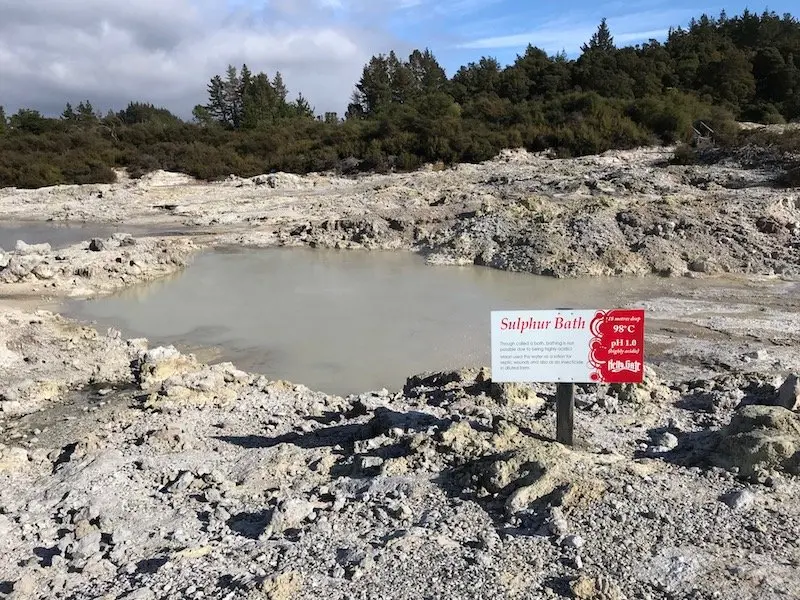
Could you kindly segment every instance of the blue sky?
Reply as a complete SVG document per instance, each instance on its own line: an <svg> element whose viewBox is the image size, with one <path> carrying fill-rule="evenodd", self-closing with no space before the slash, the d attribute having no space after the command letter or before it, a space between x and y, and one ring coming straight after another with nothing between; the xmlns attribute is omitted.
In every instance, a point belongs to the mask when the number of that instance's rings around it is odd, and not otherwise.
<svg viewBox="0 0 800 600"><path fill-rule="evenodd" d="M327 110L343 113L363 68L371 56L394 49L404 59L412 49L430 47L450 76L462 65L489 55L508 65L531 43L553 54L563 50L573 57L591 36L602 17L606 17L618 46L656 39L663 40L670 26L686 26L689 20L705 12L716 17L723 8L733 17L746 7L759 14L767 8L781 14L792 9L797 0L778 0L768 3L712 3L701 9L688 0L573 0L542 2L518 0L222 0L139 0L135 3L101 0L0 0L0 103L10 114L21 107L35 108L49 114L59 114L68 100L74 105L87 98L100 110L124 108L130 100L151 102L189 118L194 104L207 102L206 85L210 77L224 72L228 64L240 65L246 62L252 71L281 72L293 98L301 91L319 114Z"/></svg>
<svg viewBox="0 0 800 600"><path fill-rule="evenodd" d="M443 0L439 2L424 0L395 0L396 8L387 20L387 25L392 34L410 46L430 46L450 75L461 65L484 56L495 56L503 65L512 62L528 43L541 47L551 54L564 50L571 56L578 55L581 44L588 40L602 18L606 17L617 45L621 46L639 43L654 38L664 41L670 26L686 26L689 20L704 13L716 16L724 9L729 16L740 14L746 8L759 14L766 9L782 14L789 11L800 17L800 9L794 0L779 0L768 3L712 2L700 9L696 2L684 0L641 0L621 1L565 0L561 2L538 2L522 0Z"/></svg>

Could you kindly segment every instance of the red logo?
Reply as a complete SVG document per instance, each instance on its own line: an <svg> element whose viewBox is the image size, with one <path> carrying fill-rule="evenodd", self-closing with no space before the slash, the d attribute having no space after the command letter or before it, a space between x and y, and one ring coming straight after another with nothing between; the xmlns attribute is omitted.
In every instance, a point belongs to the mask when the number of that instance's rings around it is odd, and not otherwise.
<svg viewBox="0 0 800 600"><path fill-rule="evenodd" d="M590 342L589 361L594 369L590 376L593 382L602 383L639 383L643 382L644 360L644 309L626 310L616 309L607 311L598 311L590 323L590 328L593 337Z"/></svg>

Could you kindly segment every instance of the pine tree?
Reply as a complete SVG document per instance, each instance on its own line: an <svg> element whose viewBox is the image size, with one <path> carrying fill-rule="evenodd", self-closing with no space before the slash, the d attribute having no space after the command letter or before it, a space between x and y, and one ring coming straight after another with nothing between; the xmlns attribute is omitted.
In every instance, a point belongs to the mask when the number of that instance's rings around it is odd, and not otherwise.
<svg viewBox="0 0 800 600"><path fill-rule="evenodd" d="M62 112L61 119L72 122L77 120L77 116L71 104L72 103L67 102L64 111Z"/></svg>
<svg viewBox="0 0 800 600"><path fill-rule="evenodd" d="M356 87L359 94L359 102L367 115L373 115L388 106L392 99L392 91L388 60L383 54L371 58L369 63L364 67L361 78Z"/></svg>
<svg viewBox="0 0 800 600"><path fill-rule="evenodd" d="M278 115L278 103L276 93L267 75L263 73L259 73L252 78L246 95L243 99L243 116L242 127L246 129L254 129L264 124L274 122Z"/></svg>
<svg viewBox="0 0 800 600"><path fill-rule="evenodd" d="M345 113L345 119L348 120L364 119L366 116L365 110L361 100L361 96L358 91L354 91L351 95L351 98Z"/></svg>
<svg viewBox="0 0 800 600"><path fill-rule="evenodd" d="M4 107L0 105L0 135L2 135L6 130L7 124L7 120Z"/></svg>
<svg viewBox="0 0 800 600"><path fill-rule="evenodd" d="M209 111L208 107L203 105L196 105L192 111L192 115L195 122L199 125L203 127L207 127L213 124L215 120Z"/></svg>
<svg viewBox="0 0 800 600"><path fill-rule="evenodd" d="M615 49L613 37L611 35L610 30L606 22L606 18L602 18L601 22L597 30L592 36L588 44L582 45L581 49L584 54L591 51L609 52Z"/></svg>
<svg viewBox="0 0 800 600"><path fill-rule="evenodd" d="M98 116L95 111L91 103L87 100L79 103L77 107L77 118L79 122L86 123L90 123L98 121Z"/></svg>
<svg viewBox="0 0 800 600"><path fill-rule="evenodd" d="M307 118L314 119L314 110L313 108L300 92L292 105L296 116L302 118Z"/></svg>
<svg viewBox="0 0 800 600"><path fill-rule="evenodd" d="M209 99L208 104L204 107L210 116L219 123L225 126L231 126L232 121L225 93L225 85L220 75L216 75L210 81L207 88Z"/></svg>
<svg viewBox="0 0 800 600"><path fill-rule="evenodd" d="M240 82L238 92L239 105L240 105L242 113L241 118L244 119L244 100L248 93L249 88L252 82L252 73L245 63L243 64L240 73Z"/></svg>
<svg viewBox="0 0 800 600"><path fill-rule="evenodd" d="M223 95L227 108L229 116L229 126L235 129L239 129L242 118L242 106L240 93L241 91L241 79L235 66L229 65L226 72L226 78L223 84Z"/></svg>
<svg viewBox="0 0 800 600"><path fill-rule="evenodd" d="M415 81L418 91L425 93L440 91L447 85L447 78L444 70L430 50L427 48L422 52L415 50L410 54L408 62L408 67Z"/></svg>
<svg viewBox="0 0 800 600"><path fill-rule="evenodd" d="M285 103L288 96L288 90L285 85L281 73L277 71L272 82L272 87L279 102L280 103Z"/></svg>

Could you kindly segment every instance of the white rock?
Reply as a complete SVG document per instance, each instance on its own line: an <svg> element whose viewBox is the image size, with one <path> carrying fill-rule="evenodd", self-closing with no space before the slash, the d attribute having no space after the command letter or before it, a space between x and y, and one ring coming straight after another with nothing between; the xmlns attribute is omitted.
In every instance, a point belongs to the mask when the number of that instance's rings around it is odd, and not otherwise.
<svg viewBox="0 0 800 600"><path fill-rule="evenodd" d="M677 447L679 442L677 437L673 433L665 432L656 438L655 443L658 447L664 448L668 451L673 449Z"/></svg>
<svg viewBox="0 0 800 600"><path fill-rule="evenodd" d="M721 500L734 511L745 510L750 507L755 503L755 495L748 490L740 490L731 492L722 496Z"/></svg>
<svg viewBox="0 0 800 600"><path fill-rule="evenodd" d="M585 542L581 536L575 534L566 536L562 542L563 547L564 546L578 549L584 546Z"/></svg>
<svg viewBox="0 0 800 600"><path fill-rule="evenodd" d="M796 411L800 410L800 376L793 374L788 376L778 390L778 405L791 410Z"/></svg>
<svg viewBox="0 0 800 600"><path fill-rule="evenodd" d="M17 240L15 249L17 253L25 255L32 254L42 254L51 252L51 246L49 243L35 244L28 244L22 240Z"/></svg>

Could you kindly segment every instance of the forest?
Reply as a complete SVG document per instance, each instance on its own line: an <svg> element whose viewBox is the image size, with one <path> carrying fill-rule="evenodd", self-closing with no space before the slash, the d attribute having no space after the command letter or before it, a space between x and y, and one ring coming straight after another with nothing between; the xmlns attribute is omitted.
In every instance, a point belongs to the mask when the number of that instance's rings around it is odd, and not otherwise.
<svg viewBox="0 0 800 600"><path fill-rule="evenodd" d="M778 134L742 132L735 121L781 124L800 120L800 23L794 16L744 12L737 17L704 15L670 31L666 40L618 48L604 19L574 60L563 54L551 55L531 44L507 67L488 55L461 67L449 77L429 49L415 50L406 59L391 52L372 57L364 67L345 114L317 114L300 92L292 99L280 73L252 72L247 65L232 66L206 83L207 103L194 107L192 120L184 121L165 109L135 98L123 109L99 115L89 100L65 107L61 115L51 118L29 107L7 116L0 106L0 187L33 188L57 184L114 182L116 169L125 167L133 178L157 169L181 172L210 181L234 174L244 177L275 171L302 173L331 170L344 174L368 171L412 170L425 163L447 165L488 160L504 148L523 147L532 151L549 151L559 158L658 144L680 144L675 161L693 161L693 128L700 120L714 131L713 141L718 148L739 148L753 144L774 147L789 156L800 151L800 132Z"/></svg>

